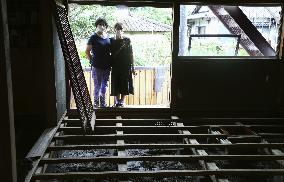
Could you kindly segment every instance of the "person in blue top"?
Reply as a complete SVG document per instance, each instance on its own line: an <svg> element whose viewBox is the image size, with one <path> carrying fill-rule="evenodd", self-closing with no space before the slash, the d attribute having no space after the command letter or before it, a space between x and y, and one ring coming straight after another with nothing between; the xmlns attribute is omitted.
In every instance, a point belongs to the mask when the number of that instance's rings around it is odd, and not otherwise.
<svg viewBox="0 0 284 182"><path fill-rule="evenodd" d="M101 18L98 18L95 23L96 28L96 32L90 37L87 43L86 51L86 55L90 62L92 67L93 67L92 72L92 76L94 80L94 107L106 107L106 91L108 84L111 67L110 66L110 41L109 37L107 33L107 29L108 25L105 19Z"/></svg>

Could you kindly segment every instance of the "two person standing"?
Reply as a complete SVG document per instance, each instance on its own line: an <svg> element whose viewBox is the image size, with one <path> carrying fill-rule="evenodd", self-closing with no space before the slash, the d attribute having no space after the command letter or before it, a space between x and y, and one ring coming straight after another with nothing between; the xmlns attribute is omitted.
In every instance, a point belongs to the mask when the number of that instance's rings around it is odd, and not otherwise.
<svg viewBox="0 0 284 182"><path fill-rule="evenodd" d="M115 31L115 37L109 39L107 32L108 25L105 19L99 18L95 23L96 28L96 32L89 38L86 49L86 53L87 57L90 61L92 68L92 76L94 80L94 107L106 107L106 90L108 85L110 70L112 70L111 77L111 95L115 97L115 107L123 107L124 105L125 96L133 93L133 86L132 73L134 73L133 64L133 54L130 39L123 36L123 25L120 23L116 23L114 27Z"/></svg>

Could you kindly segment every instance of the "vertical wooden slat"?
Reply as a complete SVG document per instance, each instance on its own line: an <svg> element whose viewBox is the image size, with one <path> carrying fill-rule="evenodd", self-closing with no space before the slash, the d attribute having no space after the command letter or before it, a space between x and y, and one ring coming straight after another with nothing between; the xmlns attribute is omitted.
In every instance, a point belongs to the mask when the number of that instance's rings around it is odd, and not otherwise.
<svg viewBox="0 0 284 182"><path fill-rule="evenodd" d="M145 78L145 87L144 85L145 91L145 105L148 105L148 91L149 93L148 88L148 82L149 84L148 79L148 72L150 72L146 69L144 70Z"/></svg>
<svg viewBox="0 0 284 182"><path fill-rule="evenodd" d="M172 66L168 67L168 72L167 70L168 75L167 80L168 81L167 86L167 93L168 94L167 101L167 106L170 106L171 98L171 79L172 81L171 74L171 67Z"/></svg>
<svg viewBox="0 0 284 182"><path fill-rule="evenodd" d="M150 88L151 92L150 97L150 105L154 105L153 98L154 91L153 78L153 69L150 73L151 78L150 81Z"/></svg>
<svg viewBox="0 0 284 182"><path fill-rule="evenodd" d="M148 71L146 69L144 70L145 76L145 80L144 78L145 82L145 92L144 90L145 94L145 105L149 104L148 103L147 100L148 102L148 92L147 87L148 89L147 84L148 82L147 77L148 79L147 75Z"/></svg>
<svg viewBox="0 0 284 182"><path fill-rule="evenodd" d="M146 92L145 87L145 82L146 84L145 79L145 70L141 70L141 75L140 73L141 79L140 85L141 89L140 87L141 92L140 93L141 101L141 105L145 105L145 101L146 95L145 90Z"/></svg>
<svg viewBox="0 0 284 182"><path fill-rule="evenodd" d="M138 97L139 103L140 106L141 104L141 70L139 70L139 77L138 78L139 82L138 80L139 85L138 83L139 87L138 89L139 91Z"/></svg>
<svg viewBox="0 0 284 182"><path fill-rule="evenodd" d="M139 101L138 99L139 95L139 89L138 91L139 87L139 83L138 85L139 77L139 70L136 70L136 74L137 74L134 78L134 94L133 101L133 105L137 105L136 104L138 105Z"/></svg>

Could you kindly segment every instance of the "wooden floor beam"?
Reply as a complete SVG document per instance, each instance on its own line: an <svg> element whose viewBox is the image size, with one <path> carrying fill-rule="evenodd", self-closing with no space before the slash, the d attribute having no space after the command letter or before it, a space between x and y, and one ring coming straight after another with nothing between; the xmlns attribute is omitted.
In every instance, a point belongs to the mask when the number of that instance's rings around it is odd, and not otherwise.
<svg viewBox="0 0 284 182"><path fill-rule="evenodd" d="M125 134L121 135L113 134L108 134L106 135L64 135L56 136L52 139L55 140L66 140L79 142L81 140L85 141L90 139L94 141L99 140L106 140L104 141L113 140L138 140L142 141L145 140L149 140L149 139L153 141L158 140L173 140L185 138L225 138L228 136L224 134L217 134L219 135L211 134Z"/></svg>
<svg viewBox="0 0 284 182"><path fill-rule="evenodd" d="M32 180L41 180L58 179L89 178L87 177L94 178L113 178L126 176L129 177L161 177L184 176L209 176L207 175L230 176L267 176L284 175L284 169L220 169L218 170L171 170L149 171L115 171L93 172L79 172L57 173L53 173L35 174L32 178Z"/></svg>
<svg viewBox="0 0 284 182"><path fill-rule="evenodd" d="M212 161L217 160L227 160L231 161L235 160L248 161L263 161L280 160L284 160L284 154L278 155L207 155L201 155L199 151L199 155L170 155L148 156L127 156L123 155L104 157L95 157L65 158L43 158L41 161L42 164L49 163L49 164L54 163L52 164L61 163L68 163L95 162L102 162L106 161L107 162L124 163L128 161L189 161L208 160Z"/></svg>
<svg viewBox="0 0 284 182"><path fill-rule="evenodd" d="M261 149L264 148L284 148L284 143L239 143L229 144L225 143L221 144L170 144L164 143L162 144L122 144L124 145L116 144L92 145L73 145L53 146L49 146L47 150L48 151L70 150L81 150L102 149L152 149L163 149L194 148L208 148L212 149L217 148L230 148L234 149L257 148Z"/></svg>

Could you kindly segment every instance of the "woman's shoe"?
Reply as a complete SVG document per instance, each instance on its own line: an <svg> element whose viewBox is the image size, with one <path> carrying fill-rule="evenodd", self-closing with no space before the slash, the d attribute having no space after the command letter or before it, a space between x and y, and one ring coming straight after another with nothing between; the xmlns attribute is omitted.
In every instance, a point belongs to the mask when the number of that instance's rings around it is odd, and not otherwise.
<svg viewBox="0 0 284 182"><path fill-rule="evenodd" d="M124 103L118 103L118 107L124 107Z"/></svg>
<svg viewBox="0 0 284 182"><path fill-rule="evenodd" d="M116 103L111 107L120 107L122 105L120 103Z"/></svg>

